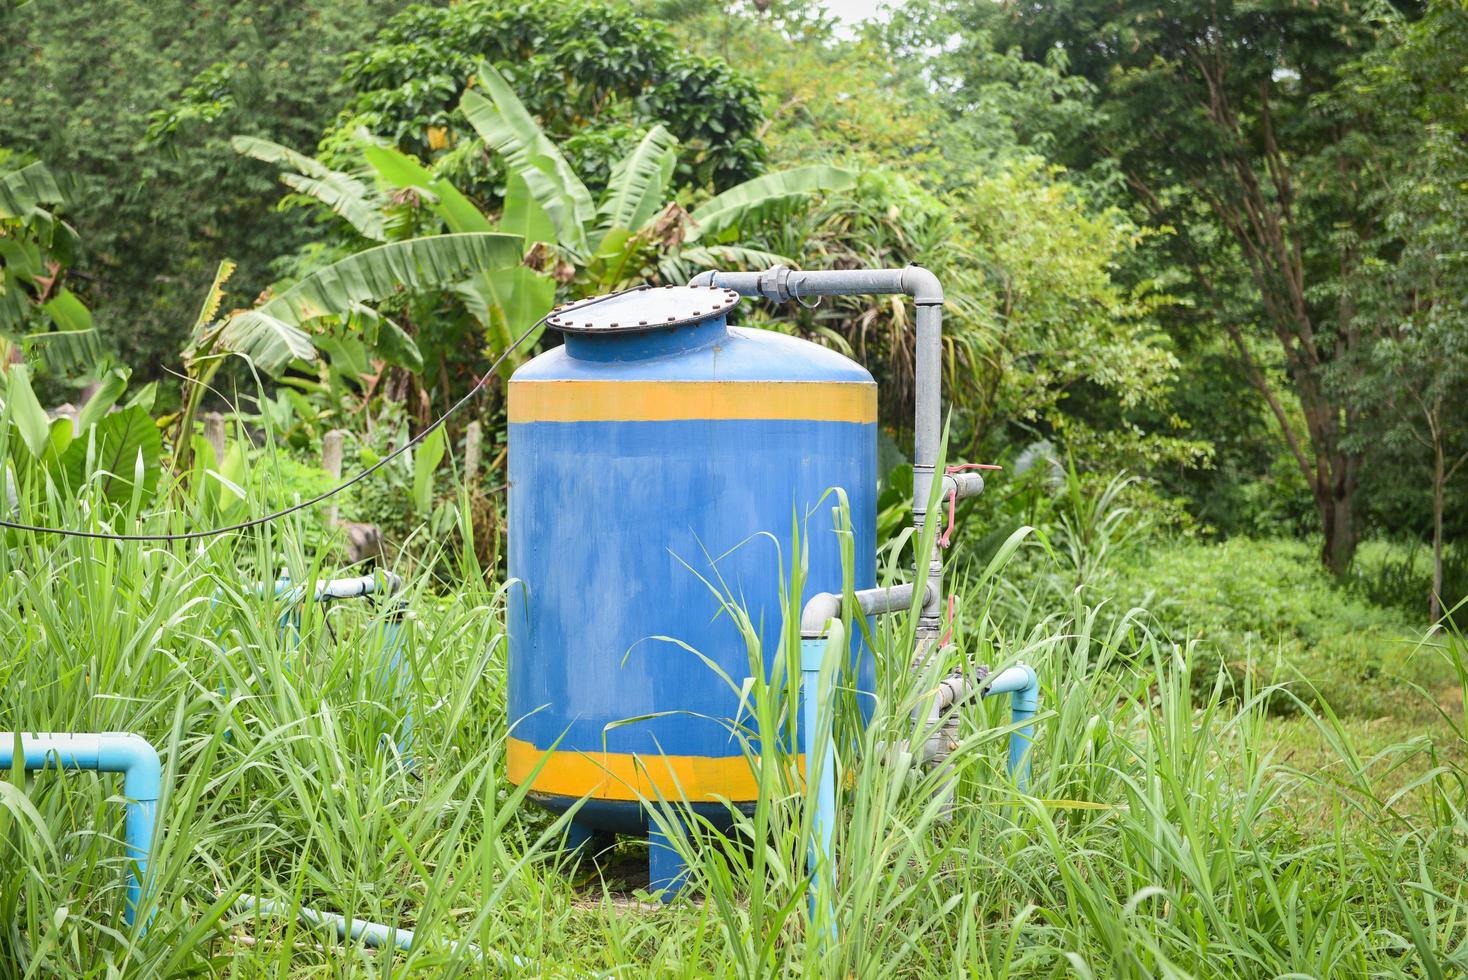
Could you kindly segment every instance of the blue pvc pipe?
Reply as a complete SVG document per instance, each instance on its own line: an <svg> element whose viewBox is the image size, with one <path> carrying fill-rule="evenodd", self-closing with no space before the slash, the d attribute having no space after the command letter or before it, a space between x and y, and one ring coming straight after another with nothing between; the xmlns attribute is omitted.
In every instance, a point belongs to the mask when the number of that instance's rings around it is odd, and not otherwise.
<svg viewBox="0 0 1468 980"><path fill-rule="evenodd" d="M161 787L161 763L156 750L140 736L127 733L68 734L21 733L19 737L23 768L30 772L52 768L123 773L123 795L129 798L125 816L125 844L129 867L124 916L126 923L132 926L142 903ZM14 768L16 733L0 732L0 769Z"/></svg>
<svg viewBox="0 0 1468 980"><path fill-rule="evenodd" d="M314 601L330 601L378 595L393 596L402 588L402 578L393 571L347 579L316 580L312 597ZM402 621L405 611L404 604L400 603L392 611L384 625L384 663L381 679L392 683L392 696L395 701L402 695L403 681L399 674L404 647ZM289 606L280 619L280 631L292 630L291 646L298 646L301 621L301 605L307 597L306 586L293 584L288 568L283 568L272 588L276 599L284 598ZM401 730L396 746L404 768L413 770L412 743L414 726L413 709L410 701L405 709ZM216 589L210 604L217 605L223 597L223 591ZM256 594L264 595L268 589L257 585ZM227 689L221 684L220 694L227 697ZM226 730L225 739L232 739L232 732ZM384 742L390 737L384 732Z"/></svg>
<svg viewBox="0 0 1468 980"><path fill-rule="evenodd" d="M825 868L834 884L834 867L831 862L836 810L835 752L833 735L829 730L825 739L818 742L821 711L827 700L819 684L820 669L826 644L826 640L802 638L801 643L801 660L803 707L801 738L807 776L819 770L815 796L816 812L808 858L808 871L810 879L809 913L812 927L820 920L819 909L824 904L826 925L825 936L833 940L837 938L837 928L829 895L823 902L819 876Z"/></svg>
<svg viewBox="0 0 1468 980"><path fill-rule="evenodd" d="M403 689L406 683L411 681L411 675L405 679L400 672L404 653L404 632L402 628L402 618L407 612L400 608L392 611L384 625L384 681L391 683L393 701L401 700L406 702L397 745L397 749L404 768L411 770L415 767L412 752L414 721L411 693L405 698Z"/></svg>
<svg viewBox="0 0 1468 980"><path fill-rule="evenodd" d="M1032 667L1021 663L999 673L984 691L985 697L1006 693L1011 694L1011 723L1027 722L1010 734L1007 769L1021 793L1027 791L1030 771L1029 751L1033 743L1034 727L1030 722L1038 709L1039 680Z"/></svg>
<svg viewBox="0 0 1468 980"><path fill-rule="evenodd" d="M323 912L302 906L295 908L295 915L302 922L314 927L329 926L335 929L339 938L359 941L372 948L393 948L403 951L412 949L416 940L414 931L359 919L349 919L335 913ZM289 905L243 893L235 904L238 909L256 912L267 916L290 911ZM512 965L519 968L528 968L533 964L517 955L506 956L492 952L489 957L501 966ZM449 950L457 952L462 949L478 961L485 958L483 951L473 943L451 941L446 944Z"/></svg>

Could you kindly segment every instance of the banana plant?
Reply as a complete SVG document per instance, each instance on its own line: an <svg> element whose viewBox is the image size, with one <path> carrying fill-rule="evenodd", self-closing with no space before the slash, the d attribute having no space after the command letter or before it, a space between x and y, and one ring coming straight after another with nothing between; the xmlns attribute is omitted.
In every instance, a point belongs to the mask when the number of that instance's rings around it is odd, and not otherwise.
<svg viewBox="0 0 1468 980"><path fill-rule="evenodd" d="M203 394L226 357L243 356L262 374L277 375L294 361L313 361L318 351L309 328L327 318L355 317L378 332L379 350L383 347L382 339L416 356L414 341L388 318L376 314L370 305L404 291L413 292L444 288L484 272L515 263L524 250L520 237L485 231L430 236L375 245L317 270L255 307L219 316L226 283L235 266L229 261L222 262L202 305L183 355L188 383L174 441L176 470L188 470L192 429Z"/></svg>
<svg viewBox="0 0 1468 980"><path fill-rule="evenodd" d="M64 203L64 195L57 180L42 162L0 170L0 338L44 359L48 365L66 374L89 372L103 359L102 348L88 308L65 284L66 270L79 248L79 239L74 229L56 214L56 206Z"/></svg>
<svg viewBox="0 0 1468 980"><path fill-rule="evenodd" d="M514 234L527 244L544 239L540 223L544 219L523 185L512 181L499 221L492 220L447 179L433 172L417 159L363 133L359 136L363 165L357 172L339 171L281 145L253 137L234 137L233 146L239 153L284 167L280 180L301 196L326 206L354 228L365 240L390 242L402 235L425 232L416 218L424 212L435 216L443 235ZM555 279L525 264L523 251L448 286L482 327L492 355L504 353L522 329L536 323L554 305ZM507 378L535 345L533 336L502 362L499 372Z"/></svg>
<svg viewBox="0 0 1468 980"><path fill-rule="evenodd" d="M529 197L516 228L530 242L543 241L558 248L577 268L583 291L590 293L620 288L654 270L664 281L682 281L692 267L721 264L768 265L787 260L775 254L733 245L741 233L782 210L823 193L845 189L856 182L854 172L823 164L774 172L729 188L687 213L669 199L677 156L677 139L659 124L646 133L634 149L614 166L608 187L597 202L497 69L485 63L478 74L479 86L465 89L459 108L487 146L502 156L511 175L510 193L523 187Z"/></svg>
<svg viewBox="0 0 1468 980"><path fill-rule="evenodd" d="M123 368L107 372L76 416L50 419L34 393L26 364L15 364L3 376L4 409L9 425L6 441L9 469L22 487L32 487L47 494L75 496L92 484L104 499L116 504L137 506L153 497L159 484L162 450L160 433L148 411L152 387L142 388L126 406L117 410L117 403L126 389L128 374Z"/></svg>

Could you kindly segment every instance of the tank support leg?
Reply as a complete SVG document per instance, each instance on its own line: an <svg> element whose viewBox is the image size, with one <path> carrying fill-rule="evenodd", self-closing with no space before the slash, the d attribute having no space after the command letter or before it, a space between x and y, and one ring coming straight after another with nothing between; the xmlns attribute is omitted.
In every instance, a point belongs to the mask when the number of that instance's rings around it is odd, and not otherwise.
<svg viewBox="0 0 1468 980"><path fill-rule="evenodd" d="M589 852L591 843L595 833L592 828L574 820L568 823L565 834L565 852L575 857L585 857Z"/></svg>
<svg viewBox="0 0 1468 980"><path fill-rule="evenodd" d="M654 822L649 825L648 835L649 849L649 891L658 895L665 904L673 902L687 883L687 865L666 833Z"/></svg>

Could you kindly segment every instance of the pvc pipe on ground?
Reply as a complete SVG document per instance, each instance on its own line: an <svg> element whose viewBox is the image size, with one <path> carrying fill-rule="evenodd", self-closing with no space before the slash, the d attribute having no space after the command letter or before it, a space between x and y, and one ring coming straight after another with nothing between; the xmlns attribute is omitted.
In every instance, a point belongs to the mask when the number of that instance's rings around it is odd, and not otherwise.
<svg viewBox="0 0 1468 980"><path fill-rule="evenodd" d="M311 927L329 926L335 929L339 938L359 941L370 948L392 948L404 951L412 950L416 939L414 931L358 919L349 919L340 915L300 906L295 909L296 918ZM238 910L257 912L266 916L290 913L290 905L242 893L235 905ZM507 957L492 951L487 957L504 968L507 964L522 968L530 967L531 963L518 956ZM473 943L449 941L446 945L450 951L464 950L477 960L486 959L484 952Z"/></svg>
<svg viewBox="0 0 1468 980"><path fill-rule="evenodd" d="M1028 752L1033 742L1034 726L1030 721L1037 711L1039 687L1038 677L1032 667L1020 663L999 673L987 687L984 693L985 697L1007 693L1011 694L1011 723L1027 722L1011 734L1008 753L1008 770L1021 793L1027 790L1030 767Z"/></svg>
<svg viewBox="0 0 1468 980"><path fill-rule="evenodd" d="M129 868L124 915L125 922L132 925L142 904L147 882L151 844L155 828L157 803L161 792L161 764L157 751L145 740L134 733L19 733L22 767L28 772L56 768L66 770L89 770L124 774L123 795L131 801L126 806L124 835L127 860L136 870ZM14 768L17 733L0 731L0 770Z"/></svg>

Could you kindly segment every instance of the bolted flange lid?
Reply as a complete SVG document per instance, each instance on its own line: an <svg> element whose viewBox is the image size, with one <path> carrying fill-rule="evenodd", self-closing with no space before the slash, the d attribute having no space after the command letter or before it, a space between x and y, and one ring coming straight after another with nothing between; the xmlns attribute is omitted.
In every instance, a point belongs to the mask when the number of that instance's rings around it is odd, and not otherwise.
<svg viewBox="0 0 1468 980"><path fill-rule="evenodd" d="M711 286L667 286L634 291L590 304L584 302L568 304L555 310L546 322L551 328L568 333L587 334L649 331L700 322L724 315L739 302L739 294L733 290Z"/></svg>

